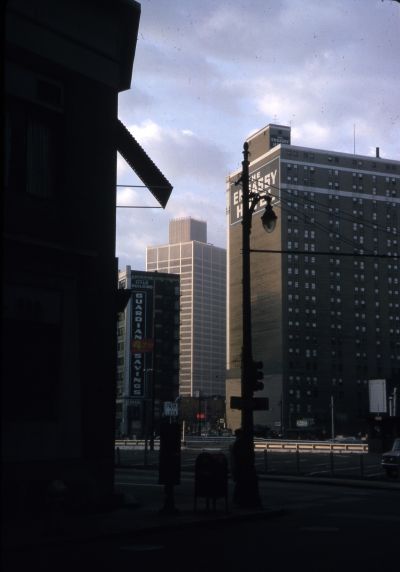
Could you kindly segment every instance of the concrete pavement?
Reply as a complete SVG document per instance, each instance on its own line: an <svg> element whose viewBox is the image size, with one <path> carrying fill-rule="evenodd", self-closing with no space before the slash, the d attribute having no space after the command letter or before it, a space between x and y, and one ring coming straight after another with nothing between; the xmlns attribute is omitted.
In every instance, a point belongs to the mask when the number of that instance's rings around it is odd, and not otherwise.
<svg viewBox="0 0 400 572"><path fill-rule="evenodd" d="M57 510L34 516L17 517L3 529L3 546L7 549L16 550L26 547L40 545L51 545L68 542L80 542L102 537L107 538L133 533L137 535L169 528L208 526L211 522L224 524L250 518L265 518L278 515L282 512L279 506L263 505L262 509L250 510L240 509L232 506L230 494L227 510L224 499L218 499L215 512L211 502L208 510L204 498L198 499L197 510L194 510L193 496L179 495L179 484L175 489L175 511L165 511L164 495L158 491L150 501L142 502L138 497L116 494L112 502L106 507L99 506L91 511L82 511L71 514Z"/></svg>
<svg viewBox="0 0 400 572"><path fill-rule="evenodd" d="M194 495L186 491L183 495L180 491L180 485L176 486L174 495L176 512L163 512L165 498L161 489L154 489L158 491L144 502L139 497L121 494L121 488L116 486L116 495L102 506L93 507L89 510L70 513L55 508L37 515L25 516L15 514L11 521L3 524L2 539L4 548L11 550L18 550L25 547L41 545L51 545L69 542L83 542L102 537L107 538L133 533L138 535L173 527L194 527L233 523L238 521L271 518L283 513L282 508L270 497L262 499L262 509L250 510L239 509L231 504L233 483L229 478L229 494L227 511L224 499L217 499L216 511L206 509L205 498L198 499L198 508L194 511ZM358 479L268 475L259 475L260 481L273 480L319 484L368 488L389 488L400 492L400 481L370 481ZM132 468L126 471L136 470Z"/></svg>

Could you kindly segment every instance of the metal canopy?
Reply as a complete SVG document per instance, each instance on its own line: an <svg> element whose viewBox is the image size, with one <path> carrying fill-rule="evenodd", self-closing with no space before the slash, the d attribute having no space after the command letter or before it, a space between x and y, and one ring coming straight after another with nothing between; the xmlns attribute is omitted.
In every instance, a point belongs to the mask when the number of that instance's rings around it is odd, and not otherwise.
<svg viewBox="0 0 400 572"><path fill-rule="evenodd" d="M135 139L119 119L117 121L117 149L128 164L150 191L162 207L165 208L171 194L173 187Z"/></svg>

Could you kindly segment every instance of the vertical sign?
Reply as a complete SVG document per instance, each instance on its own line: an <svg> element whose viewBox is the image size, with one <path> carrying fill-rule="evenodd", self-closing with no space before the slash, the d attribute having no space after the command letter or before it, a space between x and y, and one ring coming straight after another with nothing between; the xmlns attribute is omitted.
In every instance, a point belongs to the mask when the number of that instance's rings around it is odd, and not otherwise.
<svg viewBox="0 0 400 572"><path fill-rule="evenodd" d="M131 396L140 399L146 397L146 371L152 367L153 331L153 281L142 277L138 278L134 276L132 278L132 321L131 344Z"/></svg>
<svg viewBox="0 0 400 572"><path fill-rule="evenodd" d="M369 409L370 413L376 413L378 414L387 412L386 383L386 379L370 379L369 382Z"/></svg>

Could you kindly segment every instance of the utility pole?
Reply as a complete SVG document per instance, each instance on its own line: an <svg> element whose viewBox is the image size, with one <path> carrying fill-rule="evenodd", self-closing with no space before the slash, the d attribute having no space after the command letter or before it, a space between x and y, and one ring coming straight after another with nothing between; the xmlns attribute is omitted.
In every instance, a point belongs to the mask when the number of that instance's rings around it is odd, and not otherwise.
<svg viewBox="0 0 400 572"><path fill-rule="evenodd" d="M258 485L258 479L255 466L254 445L254 432L253 411L256 407L260 409L266 409L268 405L262 403L263 399L254 399L253 394L254 390L260 389L264 386L256 381L261 373L262 363L254 363L252 351L251 287L250 262L250 239L253 213L262 196L257 192L250 192L249 183L249 144L245 141L243 148L242 176L235 184L242 183L242 344L241 367L241 398L231 397L231 407L241 409L241 430L233 447L233 453L236 458L235 463L238 469L235 481L235 487L234 498L238 505L244 508L261 507L261 502ZM264 229L268 232L272 232L275 227L277 217L272 208L270 195L266 195L265 199L267 204L261 219Z"/></svg>

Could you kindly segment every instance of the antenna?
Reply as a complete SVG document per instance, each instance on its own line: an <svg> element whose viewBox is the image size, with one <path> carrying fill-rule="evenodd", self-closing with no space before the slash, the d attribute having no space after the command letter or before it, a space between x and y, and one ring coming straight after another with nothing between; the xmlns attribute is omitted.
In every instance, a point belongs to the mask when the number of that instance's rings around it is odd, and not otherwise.
<svg viewBox="0 0 400 572"><path fill-rule="evenodd" d="M357 125L353 124L353 150L354 156L356 153L356 145L355 141L356 137L356 126Z"/></svg>

